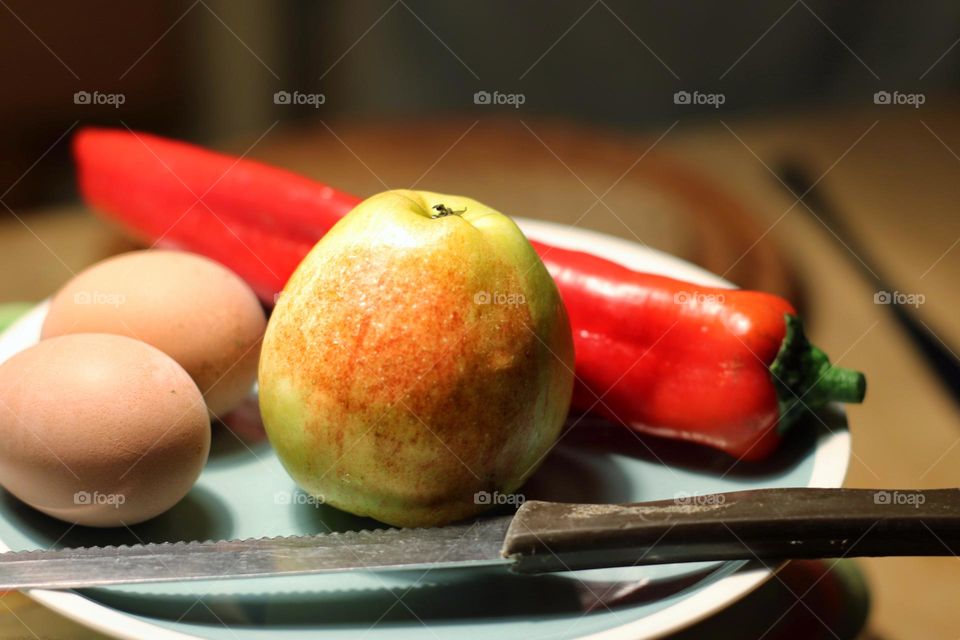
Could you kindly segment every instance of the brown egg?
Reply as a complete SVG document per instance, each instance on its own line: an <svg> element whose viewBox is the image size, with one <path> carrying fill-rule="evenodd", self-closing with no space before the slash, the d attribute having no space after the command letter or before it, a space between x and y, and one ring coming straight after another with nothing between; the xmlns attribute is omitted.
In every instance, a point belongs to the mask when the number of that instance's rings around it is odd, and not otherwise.
<svg viewBox="0 0 960 640"><path fill-rule="evenodd" d="M52 300L42 331L43 338L73 333L111 333L137 338L160 349L175 359L192 377L203 393L210 412L215 416L221 416L235 408L250 392L256 376L261 341L266 323L262 308L250 287L231 271L209 259L186 252L147 250L122 254L103 261L81 272L63 287Z"/></svg>
<svg viewBox="0 0 960 640"><path fill-rule="evenodd" d="M19 499L46 514L68 522L97 527L128 525L149 519L169 509L189 492L206 462L210 446L210 421L201 393L185 370L167 355L150 345L122 336L103 334L77 334L47 339L0 364L0 484Z"/></svg>

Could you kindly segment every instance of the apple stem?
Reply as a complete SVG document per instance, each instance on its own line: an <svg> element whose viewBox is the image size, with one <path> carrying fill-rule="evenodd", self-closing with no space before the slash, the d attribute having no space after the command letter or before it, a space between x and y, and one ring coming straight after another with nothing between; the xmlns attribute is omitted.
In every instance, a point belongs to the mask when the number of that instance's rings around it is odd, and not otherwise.
<svg viewBox="0 0 960 640"><path fill-rule="evenodd" d="M438 212L430 216L435 219L451 215L459 215L465 212L466 208L459 210L453 210L443 204L438 204L431 207Z"/></svg>

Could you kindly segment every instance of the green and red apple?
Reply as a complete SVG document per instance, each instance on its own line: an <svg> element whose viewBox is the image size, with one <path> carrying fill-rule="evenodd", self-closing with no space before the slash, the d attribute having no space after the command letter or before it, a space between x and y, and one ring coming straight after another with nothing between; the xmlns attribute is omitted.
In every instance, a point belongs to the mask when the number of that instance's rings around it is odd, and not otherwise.
<svg viewBox="0 0 960 640"><path fill-rule="evenodd" d="M568 411L573 381L573 347L569 320L555 284L529 242L510 218L472 199L420 191L398 190L377 194L358 205L313 248L287 284L270 319L263 343L259 374L261 412L268 436L285 468L302 489L339 509L399 526L431 526L469 517L489 507L477 493L514 493L536 469L558 437Z"/></svg>

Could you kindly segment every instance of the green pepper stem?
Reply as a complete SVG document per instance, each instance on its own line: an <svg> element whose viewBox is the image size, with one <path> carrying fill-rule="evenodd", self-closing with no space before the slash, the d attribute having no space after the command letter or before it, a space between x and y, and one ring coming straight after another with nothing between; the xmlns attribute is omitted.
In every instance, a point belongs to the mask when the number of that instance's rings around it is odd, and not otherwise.
<svg viewBox="0 0 960 640"><path fill-rule="evenodd" d="M827 402L834 401L848 403L859 403L863 401L866 389L866 380L864 374L856 370L830 365L814 387Z"/></svg>
<svg viewBox="0 0 960 640"><path fill-rule="evenodd" d="M777 391L780 414L779 431L784 431L797 421L805 412L815 410L831 402L859 403L863 400L866 390L866 379L861 372L831 365L827 355L807 340L800 319L792 315L785 315L786 333L777 356L769 368Z"/></svg>

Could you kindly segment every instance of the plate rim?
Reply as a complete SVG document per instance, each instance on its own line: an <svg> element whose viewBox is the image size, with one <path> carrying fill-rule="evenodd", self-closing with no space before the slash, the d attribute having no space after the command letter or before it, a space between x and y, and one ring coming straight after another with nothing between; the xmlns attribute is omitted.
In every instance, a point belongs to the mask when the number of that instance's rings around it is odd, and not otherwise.
<svg viewBox="0 0 960 640"><path fill-rule="evenodd" d="M775 575L786 563L772 568L748 561L731 574L661 610L634 621L592 634L577 636L583 640L629 640L659 638L678 631L705 619L746 596ZM630 254L639 249L654 254L665 266L663 274L712 286L734 287L727 280L687 261L652 247L597 231L541 220L513 217L524 233L536 240L542 240L560 248L582 250L585 245L596 254L596 248L607 248L600 254L626 266L631 267ZM134 616L99 603L75 591L28 589L21 592L29 598L82 626L119 638L146 638L160 640L203 640L199 637L143 621ZM823 435L817 443L810 480L805 486L831 488L842 487L851 459L851 436L848 430ZM36 318L46 313L48 302L40 303L0 334L1 340L36 323ZM0 553L11 549L0 539Z"/></svg>

